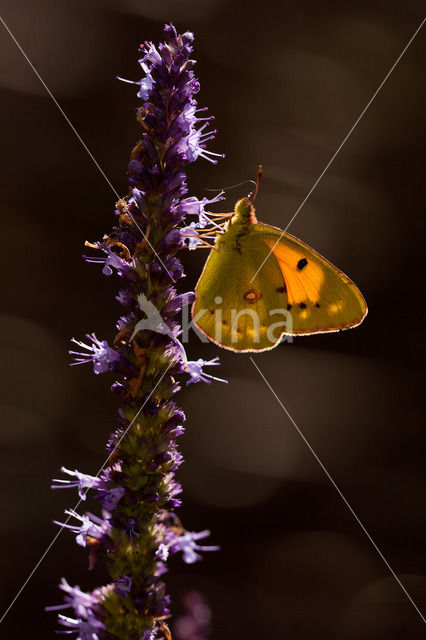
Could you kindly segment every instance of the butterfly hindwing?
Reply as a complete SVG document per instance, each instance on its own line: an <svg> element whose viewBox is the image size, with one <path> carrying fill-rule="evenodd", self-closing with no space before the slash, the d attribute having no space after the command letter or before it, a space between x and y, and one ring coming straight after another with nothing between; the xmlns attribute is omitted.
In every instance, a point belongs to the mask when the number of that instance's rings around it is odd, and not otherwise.
<svg viewBox="0 0 426 640"><path fill-rule="evenodd" d="M287 312L282 310L284 283L283 276L276 260L267 260L260 273L251 281L259 266L269 253L269 249L264 242L248 242L247 236L241 238L237 243L225 234L218 244L219 251L211 251L196 288L196 299L192 310L194 324L214 342L225 348L237 351L256 351L270 349L275 346L280 339L287 319Z"/></svg>

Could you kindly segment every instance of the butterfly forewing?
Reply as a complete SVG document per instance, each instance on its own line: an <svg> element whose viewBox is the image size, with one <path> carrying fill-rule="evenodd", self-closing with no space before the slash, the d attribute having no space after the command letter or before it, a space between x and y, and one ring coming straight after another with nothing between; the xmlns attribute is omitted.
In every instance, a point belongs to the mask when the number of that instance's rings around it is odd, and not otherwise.
<svg viewBox="0 0 426 640"><path fill-rule="evenodd" d="M293 236L268 225L256 224L254 234L250 236L249 242L264 242L271 252L268 259L277 262L285 282L287 302L292 318L292 333L305 334L335 331L356 326L362 321L367 312L367 306L361 293L354 283L342 272L310 247Z"/></svg>

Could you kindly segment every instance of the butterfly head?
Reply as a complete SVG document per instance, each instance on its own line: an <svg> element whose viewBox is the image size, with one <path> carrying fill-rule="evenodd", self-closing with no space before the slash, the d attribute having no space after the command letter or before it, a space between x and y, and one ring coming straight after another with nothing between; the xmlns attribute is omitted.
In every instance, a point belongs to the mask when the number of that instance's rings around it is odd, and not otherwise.
<svg viewBox="0 0 426 640"><path fill-rule="evenodd" d="M258 222L255 213L254 202L257 196L259 188L260 180L263 170L261 165L258 166L256 185L254 193L252 198L245 197L236 202L234 210L234 215L231 222L247 226L251 224L255 224Z"/></svg>
<svg viewBox="0 0 426 640"><path fill-rule="evenodd" d="M233 223L248 224L253 224L258 223L255 214L255 209L252 203L252 201L246 197L241 199L237 202L235 206L234 211Z"/></svg>

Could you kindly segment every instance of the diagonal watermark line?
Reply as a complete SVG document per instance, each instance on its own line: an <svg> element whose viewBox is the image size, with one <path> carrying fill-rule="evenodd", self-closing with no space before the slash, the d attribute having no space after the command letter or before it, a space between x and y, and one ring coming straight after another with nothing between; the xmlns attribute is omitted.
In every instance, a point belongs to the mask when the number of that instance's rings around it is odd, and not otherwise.
<svg viewBox="0 0 426 640"><path fill-rule="evenodd" d="M304 442L316 460L331 483L334 487L370 542L373 546L404 593L424 623L426 623L426 619L389 563L375 542L358 516L327 469L318 456L278 396L252 357L249 357L252 363L273 395Z"/></svg>
<svg viewBox="0 0 426 640"><path fill-rule="evenodd" d="M15 596L5 611L0 619L0 624L1 624L39 567L53 546L72 516L69 515L56 534L32 570ZM120 444L140 414L143 409L154 393L171 367L173 363L171 363L164 372L159 380L134 417L105 461L99 469L95 477L95 480L97 478L107 464L114 452ZM81 497L72 510L75 512L83 500ZM92 485L85 490L84 497L86 496Z"/></svg>
<svg viewBox="0 0 426 640"><path fill-rule="evenodd" d="M378 94L406 52L421 29L426 20L426 18L424 18L401 52L372 96L338 147L313 185L277 240L251 279L250 282L256 277L286 232L317 186L353 132Z"/></svg>
<svg viewBox="0 0 426 640"><path fill-rule="evenodd" d="M80 135L59 103L22 47L2 17L0 15L0 20L14 42L43 86L50 97L62 115L85 150L111 189L118 200L120 200L120 196L115 188ZM132 220L155 255L158 260L173 282L176 282L173 276L169 271L160 257L139 225L128 210L127 213Z"/></svg>

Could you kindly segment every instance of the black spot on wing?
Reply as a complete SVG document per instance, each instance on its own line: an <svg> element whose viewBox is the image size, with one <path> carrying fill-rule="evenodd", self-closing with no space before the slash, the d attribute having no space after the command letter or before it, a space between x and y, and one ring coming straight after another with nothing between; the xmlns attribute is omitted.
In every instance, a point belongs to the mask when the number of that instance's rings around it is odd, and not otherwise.
<svg viewBox="0 0 426 640"><path fill-rule="evenodd" d="M298 269L301 270L308 264L308 262L306 258L303 258L298 261L297 266Z"/></svg>

